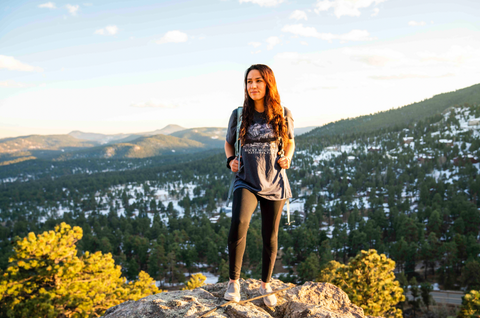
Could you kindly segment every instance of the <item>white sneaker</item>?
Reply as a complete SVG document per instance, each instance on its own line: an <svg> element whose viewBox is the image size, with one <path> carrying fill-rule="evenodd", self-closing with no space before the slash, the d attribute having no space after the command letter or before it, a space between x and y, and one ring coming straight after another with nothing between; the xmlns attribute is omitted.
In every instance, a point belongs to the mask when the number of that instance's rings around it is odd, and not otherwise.
<svg viewBox="0 0 480 318"><path fill-rule="evenodd" d="M273 294L263 298L264 302L266 306L271 307L275 306L277 303L277 299L275 295L276 294ZM273 291L269 285L266 289L263 289L260 285L260 289L259 290L261 295L264 295L272 292Z"/></svg>
<svg viewBox="0 0 480 318"><path fill-rule="evenodd" d="M228 300L232 300L236 302L239 302L241 297L240 296L240 284L238 280L237 280L232 283L233 282L229 281L227 288L224 295L224 299Z"/></svg>

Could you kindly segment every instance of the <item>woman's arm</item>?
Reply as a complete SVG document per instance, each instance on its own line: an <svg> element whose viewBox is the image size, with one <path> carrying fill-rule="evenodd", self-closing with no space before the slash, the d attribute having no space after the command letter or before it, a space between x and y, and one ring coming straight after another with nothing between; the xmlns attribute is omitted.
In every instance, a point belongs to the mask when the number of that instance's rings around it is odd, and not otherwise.
<svg viewBox="0 0 480 318"><path fill-rule="evenodd" d="M225 150L226 158L230 157L235 155L235 150L234 146L225 141ZM238 158L231 161L230 162L231 171L236 172L238 171Z"/></svg>
<svg viewBox="0 0 480 318"><path fill-rule="evenodd" d="M286 169L288 169L290 167L291 161L292 160L295 148L295 143L294 139L289 139L284 151L284 157L281 157L278 161L279 164L281 168Z"/></svg>
<svg viewBox="0 0 480 318"><path fill-rule="evenodd" d="M225 142L225 153L227 158L231 156L234 156L235 155L235 151L234 146L230 144L226 141Z"/></svg>

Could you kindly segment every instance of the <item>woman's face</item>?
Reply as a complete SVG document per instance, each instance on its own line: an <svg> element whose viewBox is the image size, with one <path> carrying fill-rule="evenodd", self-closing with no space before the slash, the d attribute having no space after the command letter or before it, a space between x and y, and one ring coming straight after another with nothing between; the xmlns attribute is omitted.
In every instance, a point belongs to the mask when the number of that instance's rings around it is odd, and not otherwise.
<svg viewBox="0 0 480 318"><path fill-rule="evenodd" d="M249 72L247 76L247 90L248 94L254 101L263 99L265 97L266 89L266 84L264 80L259 71L254 69Z"/></svg>

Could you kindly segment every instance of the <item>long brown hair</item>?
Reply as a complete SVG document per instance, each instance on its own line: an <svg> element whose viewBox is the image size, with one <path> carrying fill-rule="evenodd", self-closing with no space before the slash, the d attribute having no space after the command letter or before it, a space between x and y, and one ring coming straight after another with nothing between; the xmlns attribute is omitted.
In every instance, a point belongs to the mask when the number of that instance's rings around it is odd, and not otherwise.
<svg viewBox="0 0 480 318"><path fill-rule="evenodd" d="M250 71L255 70L259 71L266 84L266 90L264 99L265 113L267 123L271 125L274 131L276 137L282 137L284 146L289 142L286 122L283 115L283 109L281 105L280 98L277 88L275 77L273 72L267 65L259 64L254 64L247 69L244 76L245 94L243 108L243 115L239 138L243 144L245 144L247 132L249 127L253 121L254 111L255 109L254 102L249 95L247 89L247 77Z"/></svg>

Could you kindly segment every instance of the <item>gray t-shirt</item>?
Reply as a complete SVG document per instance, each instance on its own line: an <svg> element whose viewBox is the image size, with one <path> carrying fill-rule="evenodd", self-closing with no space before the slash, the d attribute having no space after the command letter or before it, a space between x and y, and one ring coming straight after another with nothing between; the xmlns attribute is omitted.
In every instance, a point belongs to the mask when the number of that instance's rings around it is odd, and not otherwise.
<svg viewBox="0 0 480 318"><path fill-rule="evenodd" d="M253 122L248 128L246 145L242 145L240 164L244 167L237 173L234 185L234 191L239 188L246 188L255 193L259 196L269 200L280 200L292 197L291 190L285 170L281 168L277 162L280 157L278 154L278 148L274 132L271 125L267 123L264 113L254 112ZM236 140L237 112L235 108L230 118L226 137L226 141L233 146ZM284 108L284 113L288 130L288 138L294 139L294 123L292 115L289 109Z"/></svg>

